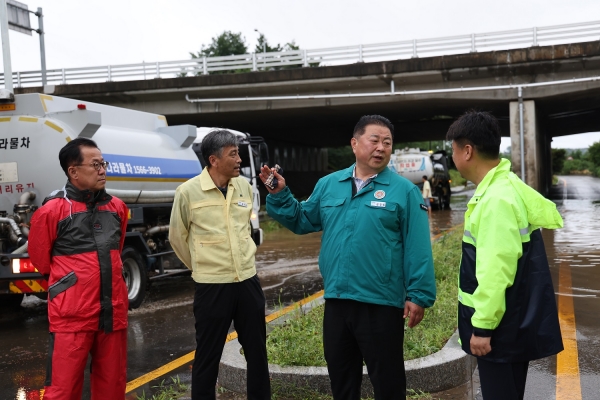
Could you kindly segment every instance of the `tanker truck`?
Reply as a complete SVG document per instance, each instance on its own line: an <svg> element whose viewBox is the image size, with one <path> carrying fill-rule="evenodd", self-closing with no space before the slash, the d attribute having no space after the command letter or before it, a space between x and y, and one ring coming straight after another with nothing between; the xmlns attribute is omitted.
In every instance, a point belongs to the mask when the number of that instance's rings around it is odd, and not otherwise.
<svg viewBox="0 0 600 400"><path fill-rule="evenodd" d="M124 278L127 284L130 308L137 308L143 301L148 284L154 279L190 271L176 258L168 240L169 221L175 190L181 183L199 174L203 168L200 147L202 138L211 130L190 125L168 126L165 116L41 94L16 95L0 89L0 305L5 306L18 306L26 294L47 298L47 283L28 259L27 240L32 215L41 205L46 196L65 185L66 177L58 162L58 153L65 143L77 137L87 137L96 142L108 164L106 170L106 189L108 193L122 199L129 208L128 225L122 257ZM258 215L260 199L256 181L260 166L263 162L267 163L268 151L261 137L253 137L243 132L231 131L239 137L240 155L242 159L241 174L252 184L254 197L251 221L253 238L257 245L262 244L262 231L259 226Z"/></svg>
<svg viewBox="0 0 600 400"><path fill-rule="evenodd" d="M433 206L440 209L449 208L451 195L450 184L449 165L446 150L439 150L435 152L422 151L416 148L407 148L405 149L396 149L391 156L388 166L391 170L403 176L421 188L423 183L422 179L425 175L430 182L432 191Z"/></svg>

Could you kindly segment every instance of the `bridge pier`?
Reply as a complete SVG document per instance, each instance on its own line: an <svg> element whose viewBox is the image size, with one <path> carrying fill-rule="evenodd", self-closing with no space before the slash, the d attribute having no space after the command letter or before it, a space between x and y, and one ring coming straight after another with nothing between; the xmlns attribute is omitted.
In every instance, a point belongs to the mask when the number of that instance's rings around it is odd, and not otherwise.
<svg viewBox="0 0 600 400"><path fill-rule="evenodd" d="M544 134L542 116L533 100L523 101L523 125L524 147L525 179L526 183L544 195L548 193L552 180L551 157L551 137ZM521 151L519 102L510 102L510 111L509 115L510 123L511 150L512 168L514 173L521 177Z"/></svg>

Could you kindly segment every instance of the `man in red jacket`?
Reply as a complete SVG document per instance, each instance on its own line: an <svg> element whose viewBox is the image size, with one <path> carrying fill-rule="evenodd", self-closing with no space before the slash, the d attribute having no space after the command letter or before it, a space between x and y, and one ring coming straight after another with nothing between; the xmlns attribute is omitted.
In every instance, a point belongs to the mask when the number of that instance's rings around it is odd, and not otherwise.
<svg viewBox="0 0 600 400"><path fill-rule="evenodd" d="M128 213L126 205L120 200L107 194L105 190L107 164L94 141L84 138L77 138L65 145L59 153L60 164L68 178L67 184L44 200L44 205L33 214L29 239L29 255L37 271L48 277L48 312L50 336L49 360L44 395L45 400L81 399L84 373L88 355L92 355L91 374L92 399L124 399L126 378L128 291L122 275L121 252L125 237Z"/></svg>

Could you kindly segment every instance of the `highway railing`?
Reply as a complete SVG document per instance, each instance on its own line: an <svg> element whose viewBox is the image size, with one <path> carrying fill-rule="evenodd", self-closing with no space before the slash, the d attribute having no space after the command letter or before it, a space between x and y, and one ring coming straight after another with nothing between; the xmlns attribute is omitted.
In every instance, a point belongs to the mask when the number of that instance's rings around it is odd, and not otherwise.
<svg viewBox="0 0 600 400"><path fill-rule="evenodd" d="M257 53L220 57L204 57L185 60L75 68L50 69L46 71L47 85L53 85L167 78L224 73L259 71L316 66L337 65L417 57L459 54L482 51L497 50L535 46L571 43L594 40L600 40L600 21L579 23L484 33L373 44L306 50L296 50L279 52ZM18 87L42 86L42 72L38 70L13 72L13 86ZM0 74L0 84L4 84L4 74Z"/></svg>

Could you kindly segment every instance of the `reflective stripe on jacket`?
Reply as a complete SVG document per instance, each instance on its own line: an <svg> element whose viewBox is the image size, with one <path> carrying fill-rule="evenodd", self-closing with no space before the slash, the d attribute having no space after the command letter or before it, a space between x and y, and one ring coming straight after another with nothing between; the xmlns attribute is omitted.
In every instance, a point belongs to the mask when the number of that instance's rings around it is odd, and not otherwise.
<svg viewBox="0 0 600 400"><path fill-rule="evenodd" d="M562 227L563 221L554 204L521 181L510 169L510 161L503 159L497 167L489 171L478 187L473 197L469 202L466 210L459 281L459 329L463 350L470 354L470 335L491 336L492 351L483 357L492 361L511 362L527 361L555 354L563 349L553 287L541 233L540 227L551 229Z"/></svg>
<svg viewBox="0 0 600 400"><path fill-rule="evenodd" d="M176 191L170 222L169 240L177 256L192 272L192 278L199 283L228 283L246 280L256 274L255 263L256 246L251 236L252 188L245 178L240 177L229 179L226 199L214 183L205 167L202 173L179 186Z"/></svg>
<svg viewBox="0 0 600 400"><path fill-rule="evenodd" d="M422 206L422 198L419 188L406 179L386 168L356 194L354 187L353 166L321 178L307 201L297 202L288 187L276 194L267 195L267 213L296 234L323 231L319 265L324 282L326 298L350 299L367 303L386 305L403 308L407 297L413 302L423 307L431 307L435 301L436 293L427 209Z"/></svg>

